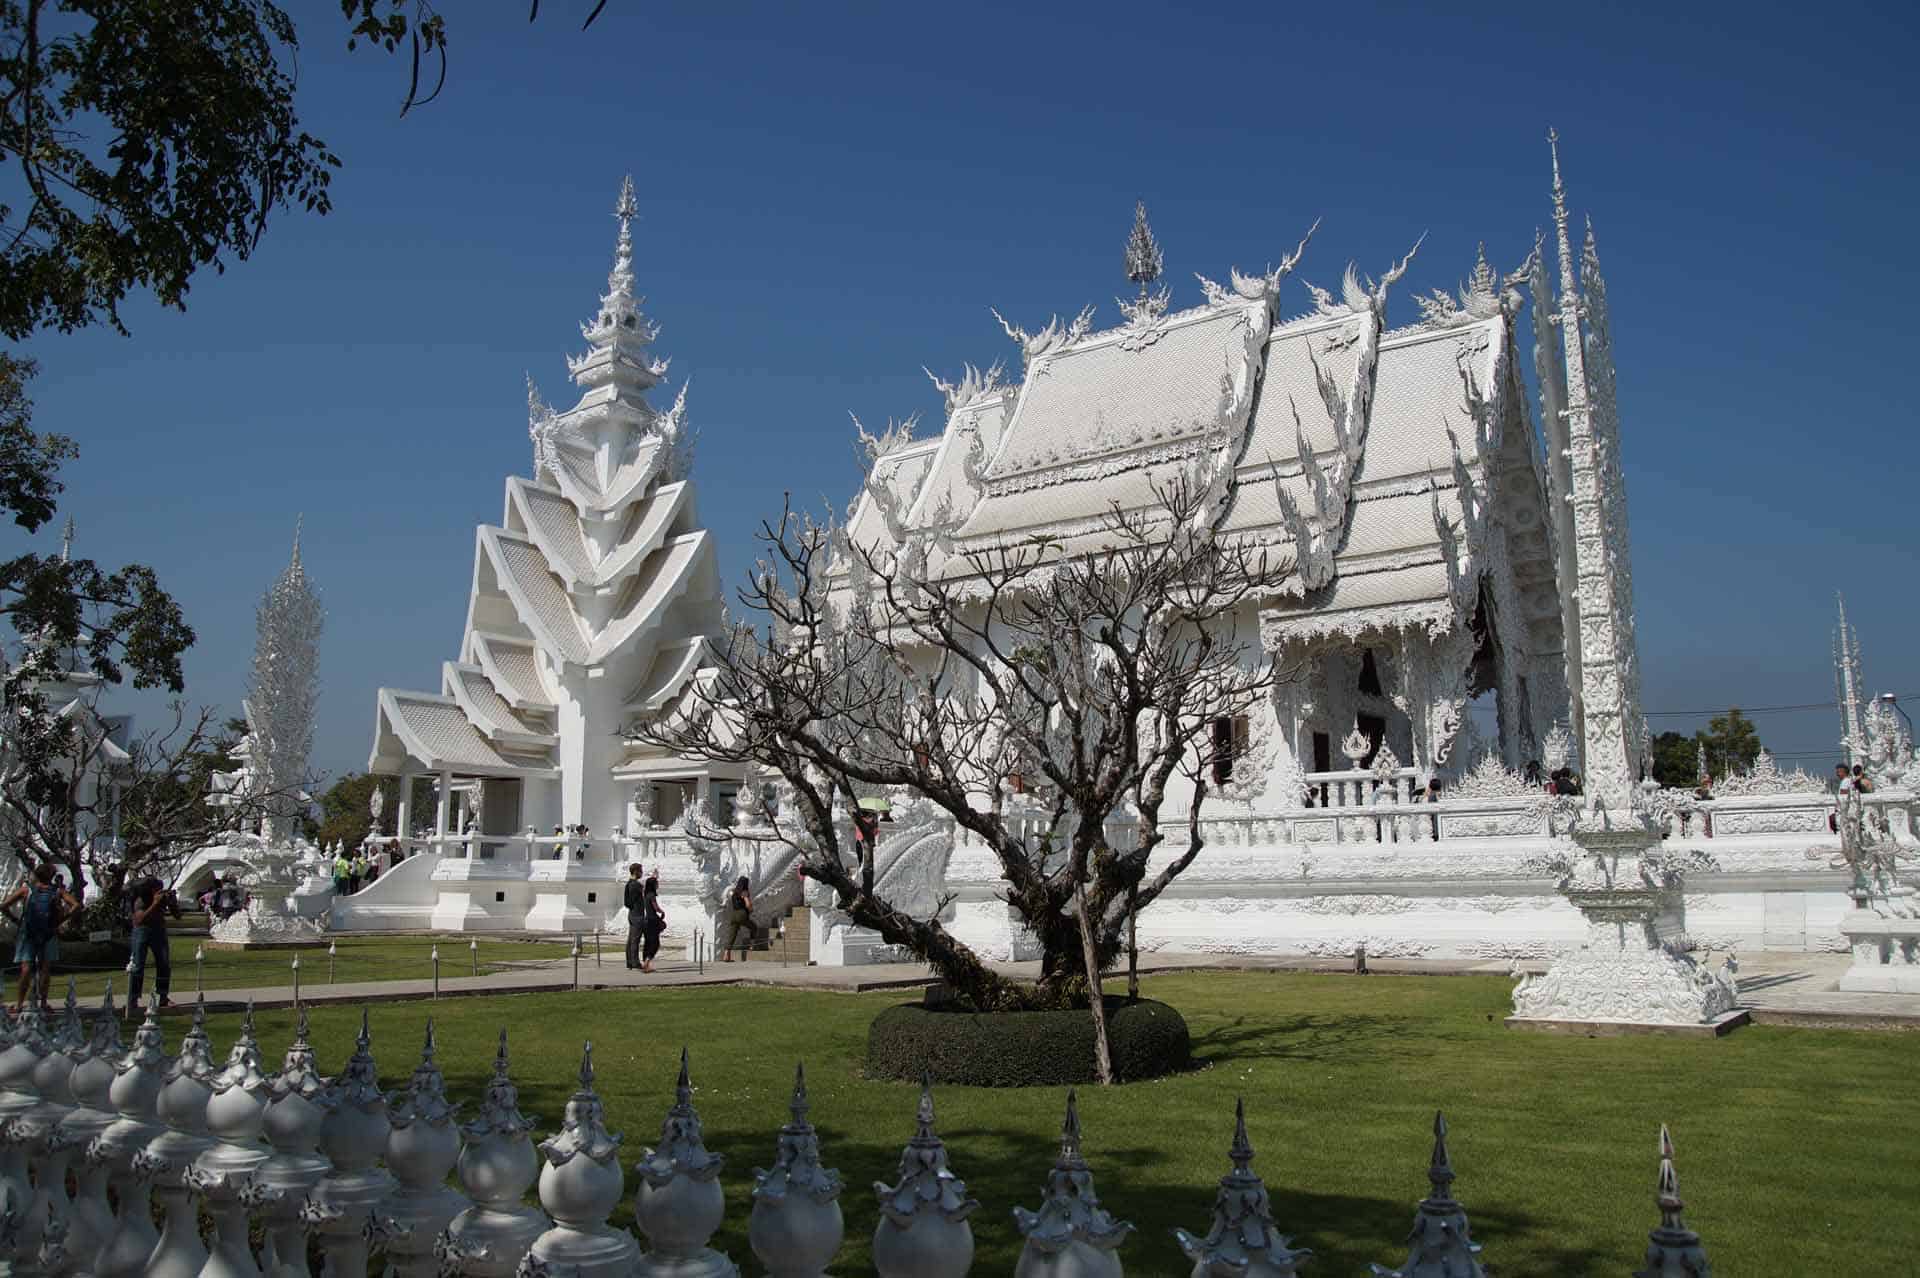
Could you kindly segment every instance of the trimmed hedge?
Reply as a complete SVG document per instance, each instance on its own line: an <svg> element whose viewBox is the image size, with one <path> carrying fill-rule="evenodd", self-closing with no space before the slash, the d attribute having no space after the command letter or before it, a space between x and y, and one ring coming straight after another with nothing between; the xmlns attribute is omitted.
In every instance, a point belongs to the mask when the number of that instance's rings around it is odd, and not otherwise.
<svg viewBox="0 0 1920 1278"><path fill-rule="evenodd" d="M1043 1086L1092 1082L1095 1078L1093 1022L1088 1009L982 1013L914 1004L895 1005L881 1012L870 1026L866 1065L867 1077L918 1080L926 1070L936 1082L988 1087ZM1108 996L1105 1003L1111 1061L1117 1082L1150 1079L1188 1067L1191 1049L1189 1029L1178 1011L1159 1001Z"/></svg>

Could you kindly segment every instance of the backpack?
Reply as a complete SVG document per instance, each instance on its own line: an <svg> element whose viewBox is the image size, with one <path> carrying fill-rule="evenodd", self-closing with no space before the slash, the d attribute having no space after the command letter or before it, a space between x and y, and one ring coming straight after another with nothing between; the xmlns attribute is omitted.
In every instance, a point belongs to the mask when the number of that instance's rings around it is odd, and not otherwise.
<svg viewBox="0 0 1920 1278"><path fill-rule="evenodd" d="M56 913L58 898L57 890L50 886L33 888L29 893L24 906L22 929L26 937L35 942L43 942L54 936L58 921Z"/></svg>

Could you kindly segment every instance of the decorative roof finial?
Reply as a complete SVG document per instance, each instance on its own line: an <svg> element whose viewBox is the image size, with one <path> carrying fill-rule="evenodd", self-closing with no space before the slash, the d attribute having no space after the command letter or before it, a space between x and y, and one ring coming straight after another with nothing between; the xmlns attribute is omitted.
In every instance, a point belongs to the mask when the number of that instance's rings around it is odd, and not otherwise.
<svg viewBox="0 0 1920 1278"><path fill-rule="evenodd" d="M637 214L632 176L628 175L623 179L614 214L619 223L614 265L608 281L609 296L630 297L634 281L631 225Z"/></svg>
<svg viewBox="0 0 1920 1278"><path fill-rule="evenodd" d="M1550 126L1547 137L1552 158L1553 186L1553 195L1556 221L1564 228L1567 215L1565 191L1560 168L1557 146L1558 138L1557 131Z"/></svg>
<svg viewBox="0 0 1920 1278"><path fill-rule="evenodd" d="M690 1079L688 1048L683 1045L676 1085L676 1104L681 1106L690 1105L692 1097L692 1090Z"/></svg>
<svg viewBox="0 0 1920 1278"><path fill-rule="evenodd" d="M1673 1147L1667 1126L1663 1123L1660 1130L1660 1162L1656 1198L1662 1223L1650 1233L1644 1269L1635 1272L1635 1278L1711 1278L1710 1266L1698 1234L1686 1226L1682 1215L1684 1204L1680 1197L1673 1160Z"/></svg>
<svg viewBox="0 0 1920 1278"><path fill-rule="evenodd" d="M65 519L62 537L61 562L66 563L70 561L71 555L71 550L75 534L75 520L70 512Z"/></svg>
<svg viewBox="0 0 1920 1278"><path fill-rule="evenodd" d="M1160 278L1163 268L1163 253L1154 236L1148 221L1147 211L1143 201L1137 201L1133 226L1125 248L1125 263L1127 278L1138 286L1142 301L1147 297L1149 286Z"/></svg>
<svg viewBox="0 0 1920 1278"><path fill-rule="evenodd" d="M301 565L301 539L304 516L303 512L297 514L292 543L291 565L297 567Z"/></svg>
<svg viewBox="0 0 1920 1278"><path fill-rule="evenodd" d="M1083 1162L1081 1147L1082 1138L1080 1122L1077 1110L1077 1098L1075 1090L1070 1088L1066 1103L1066 1110L1061 1133L1061 1150L1060 1159L1063 1164L1078 1164Z"/></svg>
<svg viewBox="0 0 1920 1278"><path fill-rule="evenodd" d="M938 1143L938 1138L934 1130L936 1118L932 1091L930 1070L923 1070L922 1081L922 1090L916 1110L916 1132L911 1142L916 1144Z"/></svg>
<svg viewBox="0 0 1920 1278"><path fill-rule="evenodd" d="M805 1085L803 1063L797 1063L794 1088L790 1104L790 1112L792 1124L797 1127L806 1124L810 1107Z"/></svg>
<svg viewBox="0 0 1920 1278"><path fill-rule="evenodd" d="M1245 1121L1244 1098L1236 1098L1236 1126L1229 1152L1229 1157L1236 1173L1243 1175L1250 1174L1250 1165L1256 1156L1250 1141Z"/></svg>
<svg viewBox="0 0 1920 1278"><path fill-rule="evenodd" d="M1433 1127L1435 1141L1429 1171L1429 1178L1436 1198L1450 1198L1450 1187L1456 1177L1451 1165L1446 1143L1447 1127L1443 1112L1437 1111Z"/></svg>

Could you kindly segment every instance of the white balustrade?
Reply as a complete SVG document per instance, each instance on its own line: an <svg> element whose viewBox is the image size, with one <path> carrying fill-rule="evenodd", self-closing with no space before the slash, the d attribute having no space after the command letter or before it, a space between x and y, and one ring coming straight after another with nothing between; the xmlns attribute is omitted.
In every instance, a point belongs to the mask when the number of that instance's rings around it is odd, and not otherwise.
<svg viewBox="0 0 1920 1278"><path fill-rule="evenodd" d="M155 1007L123 1050L110 993L87 1031L71 1001L50 1035L38 1010L0 1020L0 1139L35 1158L0 1180L0 1259L11 1273L109 1278L309 1278L303 1227L319 1231L329 1274L366 1273L370 1244L385 1242L386 1271L397 1275L738 1278L734 1264L709 1246L724 1213L720 1158L705 1148L685 1055L658 1144L637 1163L635 1215L651 1247L607 1223L625 1188L619 1137L606 1129L589 1043L559 1132L534 1150L510 1075L505 1034L477 1118L457 1127L430 1031L407 1088L381 1095L366 1018L342 1076L327 1085L318 1076L304 1007L279 1075L264 1077L249 1015L221 1070L213 1070L202 1001L175 1060L168 1061ZM914 1135L902 1152L896 1184L879 1186L872 1261L878 1278L963 1278L971 1268L975 1209L937 1133L931 1085L923 1082ZM802 1074L796 1070L790 1122L780 1129L773 1169L756 1173L748 1241L773 1278L818 1278L841 1247L840 1175L822 1166ZM1099 1205L1072 1094L1039 1210L1013 1212L1024 1243L1015 1278L1119 1278L1130 1228ZM1239 1108L1227 1173L1219 1182L1211 1226L1202 1236L1175 1231L1193 1272L1277 1278L1294 1275L1311 1254L1278 1230ZM1400 1268L1372 1267L1377 1278L1446 1273L1475 1278L1485 1273L1465 1209L1454 1197L1444 1121L1436 1117L1429 1179ZM1662 1128L1656 1198L1660 1221L1646 1247L1647 1273L1706 1272L1704 1247L1683 1219L1670 1141ZM194 1194L203 1196L214 1226L211 1250L200 1235ZM167 1212L157 1237L149 1218L152 1185ZM1164 1249L1136 1262L1140 1271L1169 1272ZM247 1243L251 1223L263 1225L266 1243L258 1260ZM65 1189L69 1161L84 1157L74 1198ZM523 1201L537 1174L544 1213ZM465 1198L444 1184L456 1167Z"/></svg>

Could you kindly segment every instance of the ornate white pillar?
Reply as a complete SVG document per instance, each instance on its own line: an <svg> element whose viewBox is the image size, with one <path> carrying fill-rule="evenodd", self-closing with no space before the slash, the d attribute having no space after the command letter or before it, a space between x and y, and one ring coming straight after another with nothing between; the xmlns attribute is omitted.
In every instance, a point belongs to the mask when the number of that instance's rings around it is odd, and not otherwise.
<svg viewBox="0 0 1920 1278"><path fill-rule="evenodd" d="M838 1200L842 1187L839 1173L821 1166L817 1133L807 1118L808 1108L803 1068L797 1066L794 1091L790 1106L791 1121L781 1130L773 1167L766 1171L756 1169L749 1237L751 1248L773 1278L822 1278L844 1239L844 1223Z"/></svg>
<svg viewBox="0 0 1920 1278"><path fill-rule="evenodd" d="M663 1123L659 1145L647 1151L634 1169L640 1178L634 1205L635 1221L650 1245L634 1269L638 1278L735 1278L739 1271L727 1257L707 1246L724 1215L724 1192L717 1179L724 1160L704 1148L700 1120L693 1106L687 1051L683 1048L676 1085L676 1100Z"/></svg>
<svg viewBox="0 0 1920 1278"><path fill-rule="evenodd" d="M298 1010L295 1037L284 1056L281 1071L272 1078L260 1125L274 1152L254 1173L254 1183L278 1193L263 1221L266 1237L261 1260L271 1274L307 1278L306 1227L300 1213L307 1194L325 1175L331 1164L316 1148L328 1113L323 1100L327 1081L320 1075L309 1039L308 1011L304 1004Z"/></svg>
<svg viewBox="0 0 1920 1278"><path fill-rule="evenodd" d="M1114 1219L1099 1204L1090 1170L1081 1152L1081 1136L1075 1094L1069 1090L1059 1156L1048 1176L1040 1210L1034 1213L1015 1207L1014 1216L1025 1243L1015 1270L1015 1278L1121 1278L1122 1268L1117 1250L1134 1226Z"/></svg>
<svg viewBox="0 0 1920 1278"><path fill-rule="evenodd" d="M253 1010L250 1002L238 1037L223 1068L212 1080L206 1123L216 1142L195 1160L186 1182L203 1196L215 1229L215 1243L208 1267L223 1278L246 1278L261 1273L249 1246L249 1211L278 1202L278 1191L255 1185L252 1174L271 1156L261 1141L262 1124L271 1086L263 1072L253 1024Z"/></svg>
<svg viewBox="0 0 1920 1278"><path fill-rule="evenodd" d="M135 1033L133 1047L118 1061L108 1097L119 1117L92 1146L106 1158L113 1195L118 1207L114 1229L101 1251L95 1269L96 1278L133 1278L141 1273L159 1238L151 1220L151 1177L136 1169L135 1163L160 1131L155 1122L157 1101L171 1062L164 1051L156 997L148 1002L145 1020Z"/></svg>
<svg viewBox="0 0 1920 1278"><path fill-rule="evenodd" d="M582 1278L629 1278L640 1250L638 1240L629 1233L614 1231L606 1221L621 1197L625 1178L618 1160L620 1138L606 1130L602 1103L593 1089L592 1045L584 1045L578 1089L567 1102L562 1130L539 1146L548 1161L539 1178L539 1200L555 1224L536 1239L527 1253L528 1262Z"/></svg>
<svg viewBox="0 0 1920 1278"><path fill-rule="evenodd" d="M477 1117L462 1127L464 1139L457 1165L460 1183L474 1204L451 1220L436 1251L445 1266L471 1278L510 1278L533 1243L552 1224L539 1208L523 1205L524 1194L540 1174L538 1156L529 1135L534 1122L518 1110L518 1092L510 1077L507 1031L502 1028L491 1081Z"/></svg>
<svg viewBox="0 0 1920 1278"><path fill-rule="evenodd" d="M197 1001L192 1027L183 1039L179 1056L172 1062L158 1100L157 1114L166 1127L146 1151L155 1189L166 1215L159 1241L142 1272L150 1278L196 1278L209 1255L199 1235L197 1206L185 1177L197 1158L212 1144L205 1128L214 1072L205 1025L204 994Z"/></svg>
<svg viewBox="0 0 1920 1278"><path fill-rule="evenodd" d="M1233 1273L1252 1278L1292 1278L1313 1253L1291 1247L1291 1239L1280 1232L1271 1213L1268 1194L1261 1177L1250 1170L1255 1155L1246 1131L1243 1102L1237 1102L1235 1131L1229 1154L1233 1167L1219 1182L1211 1227L1203 1237L1176 1230L1177 1241L1189 1259L1195 1262L1195 1274Z"/></svg>
<svg viewBox="0 0 1920 1278"><path fill-rule="evenodd" d="M390 1131L385 1162L400 1186L384 1208L396 1231L388 1249L390 1272L401 1278L434 1278L440 1272L435 1243L449 1223L467 1204L460 1194L446 1186L446 1179L460 1156L461 1140L455 1117L456 1106L447 1101L443 1076L436 1062L433 1022L429 1017L421 1057L407 1088L389 1098Z"/></svg>
<svg viewBox="0 0 1920 1278"><path fill-rule="evenodd" d="M917 1131L902 1153L896 1185L875 1184L881 1215L873 1240L873 1262L879 1278L966 1278L974 1255L974 1241L967 1219L980 1204L967 1196L965 1183L950 1172L946 1147L934 1131L935 1115L930 1078L924 1078L917 1114Z"/></svg>
<svg viewBox="0 0 1920 1278"><path fill-rule="evenodd" d="M329 1084L323 1102L331 1115L321 1128L321 1147L332 1168L311 1192L304 1210L307 1225L320 1235L334 1273L357 1275L366 1272L370 1242L369 1229L377 1223L377 1211L396 1187L392 1175L376 1165L387 1145L389 1122L386 1101L378 1085L377 1066L371 1052L368 1012L365 1008L354 1052L342 1073Z"/></svg>
<svg viewBox="0 0 1920 1278"><path fill-rule="evenodd" d="M116 1222L108 1195L108 1158L105 1150L97 1148L97 1141L114 1122L110 1093L115 1077L115 1065L124 1055L110 980L101 1007L95 1012L86 1051L77 1059L69 1082L76 1107L63 1123L63 1129L71 1134L80 1153L72 1215L65 1243L71 1256L82 1258L83 1268L90 1268L114 1231Z"/></svg>

